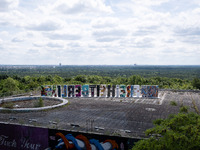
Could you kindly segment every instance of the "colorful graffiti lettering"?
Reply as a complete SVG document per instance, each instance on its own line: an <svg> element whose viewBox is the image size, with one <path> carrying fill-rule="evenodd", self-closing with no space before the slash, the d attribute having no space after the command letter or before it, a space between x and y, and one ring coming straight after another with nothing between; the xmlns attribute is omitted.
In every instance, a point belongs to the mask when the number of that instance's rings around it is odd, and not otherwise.
<svg viewBox="0 0 200 150"><path fill-rule="evenodd" d="M83 97L88 97L89 95L89 85L83 85L82 88L82 93Z"/></svg>
<svg viewBox="0 0 200 150"><path fill-rule="evenodd" d="M142 86L141 91L142 97L158 97L158 86L148 86L144 85L146 86Z"/></svg>
<svg viewBox="0 0 200 150"><path fill-rule="evenodd" d="M41 95L44 96L52 96L52 90L51 86L47 85L46 86L42 86L41 88L42 90L41 91Z"/></svg>
<svg viewBox="0 0 200 150"><path fill-rule="evenodd" d="M127 96L125 97L131 97L131 86L129 84L127 87Z"/></svg>
<svg viewBox="0 0 200 150"><path fill-rule="evenodd" d="M56 85L53 85L52 88L52 95L53 97L57 97L57 89Z"/></svg>
<svg viewBox="0 0 200 150"><path fill-rule="evenodd" d="M106 97L106 85L100 85L100 96L102 97Z"/></svg>
<svg viewBox="0 0 200 150"><path fill-rule="evenodd" d="M77 97L81 97L81 85L75 85L75 96Z"/></svg>
<svg viewBox="0 0 200 150"><path fill-rule="evenodd" d="M103 142L99 142L98 140L94 139L92 139L88 140L88 138L81 134L75 137L71 134L67 134L65 137L63 134L59 132L60 133L56 133L56 136L59 136L61 139L60 138L59 143L54 147L57 149L62 149L64 146L67 149L75 149L80 150L84 149L89 150L94 150L98 149L99 150L103 150L118 149L119 147L115 140L112 140L108 139Z"/></svg>
<svg viewBox="0 0 200 150"><path fill-rule="evenodd" d="M84 86L78 85L63 85L65 86L58 85L48 86L50 85L42 86L41 87L41 96L66 97L111 97L140 97L140 93L142 96L143 97L158 97L158 86L156 85L142 85L140 91L140 86L138 85L127 85L129 86L121 85L108 85L102 84L100 85L82 85Z"/></svg>
<svg viewBox="0 0 200 150"><path fill-rule="evenodd" d="M124 85L120 85L120 97L126 97L126 86Z"/></svg>

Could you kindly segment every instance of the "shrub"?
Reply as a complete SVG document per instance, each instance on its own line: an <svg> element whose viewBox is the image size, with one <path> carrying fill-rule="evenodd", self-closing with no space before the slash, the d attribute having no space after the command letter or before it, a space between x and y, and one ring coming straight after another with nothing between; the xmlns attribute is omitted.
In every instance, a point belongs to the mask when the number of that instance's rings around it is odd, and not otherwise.
<svg viewBox="0 0 200 150"><path fill-rule="evenodd" d="M12 102L5 102L2 106L3 108L7 108L12 109L14 108L14 103Z"/></svg>
<svg viewBox="0 0 200 150"><path fill-rule="evenodd" d="M177 106L177 103L174 101L170 101L170 105L175 106Z"/></svg>
<svg viewBox="0 0 200 150"><path fill-rule="evenodd" d="M39 100L38 99L34 105L34 107L43 107L44 105L43 99L40 97Z"/></svg>

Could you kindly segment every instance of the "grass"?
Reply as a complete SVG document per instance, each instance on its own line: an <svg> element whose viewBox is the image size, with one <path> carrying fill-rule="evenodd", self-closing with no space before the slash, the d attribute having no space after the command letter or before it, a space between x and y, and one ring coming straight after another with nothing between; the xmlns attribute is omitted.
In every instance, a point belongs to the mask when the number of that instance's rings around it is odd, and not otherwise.
<svg viewBox="0 0 200 150"><path fill-rule="evenodd" d="M2 106L3 108L7 108L12 109L14 108L14 103L12 102L5 102L7 103L3 103Z"/></svg>
<svg viewBox="0 0 200 150"><path fill-rule="evenodd" d="M38 100L34 103L34 107L44 107L44 102L42 98L40 96L39 100Z"/></svg>
<svg viewBox="0 0 200 150"><path fill-rule="evenodd" d="M200 114L199 110L194 99L193 99L192 95L191 95L193 107L196 113L199 114Z"/></svg>
<svg viewBox="0 0 200 150"><path fill-rule="evenodd" d="M170 105L175 106L177 106L177 103L174 101L170 101Z"/></svg>
<svg viewBox="0 0 200 150"><path fill-rule="evenodd" d="M180 112L183 113L187 113L188 111L188 106L181 106L180 108Z"/></svg>

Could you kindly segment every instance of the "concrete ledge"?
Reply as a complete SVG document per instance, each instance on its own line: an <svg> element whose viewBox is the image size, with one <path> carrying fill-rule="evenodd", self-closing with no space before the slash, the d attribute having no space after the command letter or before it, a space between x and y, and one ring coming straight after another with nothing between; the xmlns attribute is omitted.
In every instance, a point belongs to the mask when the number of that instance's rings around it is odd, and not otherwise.
<svg viewBox="0 0 200 150"><path fill-rule="evenodd" d="M50 106L41 107L33 108L14 108L10 109L8 108L4 108L0 107L0 111L4 111L23 112L38 111L52 109L64 106L64 105L68 104L68 100L62 98L56 97L42 97L43 99L48 100L52 100L61 101L62 103L56 105ZM2 103L2 101L7 102L22 101L28 100L32 100L41 98L41 96L36 96L30 97L26 96L28 97L20 97L10 98L2 99L1 98L0 103Z"/></svg>

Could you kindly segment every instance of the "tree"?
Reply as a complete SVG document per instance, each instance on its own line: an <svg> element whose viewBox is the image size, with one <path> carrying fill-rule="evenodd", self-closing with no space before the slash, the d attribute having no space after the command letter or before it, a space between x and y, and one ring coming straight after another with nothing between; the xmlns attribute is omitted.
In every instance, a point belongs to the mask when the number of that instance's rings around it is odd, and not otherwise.
<svg viewBox="0 0 200 150"><path fill-rule="evenodd" d="M4 95L9 95L13 94L14 91L18 91L19 90L18 85L19 85L18 81L17 81L10 77L8 77L8 78L4 80L3 84L2 93L4 93Z"/></svg>
<svg viewBox="0 0 200 150"><path fill-rule="evenodd" d="M129 82L131 85L135 85L136 83L136 75L133 75L129 77Z"/></svg>
<svg viewBox="0 0 200 150"><path fill-rule="evenodd" d="M200 89L200 79L196 78L194 78L192 82L193 87L197 89Z"/></svg>
<svg viewBox="0 0 200 150"><path fill-rule="evenodd" d="M55 84L61 84L63 82L63 78L57 75L55 75L53 79Z"/></svg>
<svg viewBox="0 0 200 150"><path fill-rule="evenodd" d="M134 150L153 150L151 149L160 150L176 150L180 149L189 150L199 150L200 148L200 116L197 114L192 112L188 113L182 113L179 113L178 114L169 116L169 118L165 119L159 119L155 121L154 122L155 127L146 131L146 135L150 136L150 138L142 140L136 143L136 145L131 149Z"/></svg>
<svg viewBox="0 0 200 150"><path fill-rule="evenodd" d="M77 75L74 79L75 81L79 81L83 83L86 83L87 79L88 78L84 75Z"/></svg>

